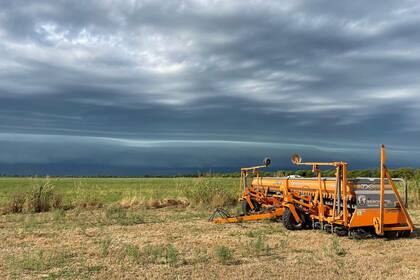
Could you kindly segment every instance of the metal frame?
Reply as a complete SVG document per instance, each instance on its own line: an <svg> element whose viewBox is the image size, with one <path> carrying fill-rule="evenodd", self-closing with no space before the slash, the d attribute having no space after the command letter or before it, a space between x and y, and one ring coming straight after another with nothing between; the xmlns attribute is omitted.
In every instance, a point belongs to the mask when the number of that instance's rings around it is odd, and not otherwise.
<svg viewBox="0 0 420 280"><path fill-rule="evenodd" d="M374 218L374 222L375 230L376 234L380 235L384 235L384 231L396 231L407 230L414 231L414 226L412 221L405 207L405 205L402 201L398 191L392 178L391 177L387 168L385 165L386 158L385 151L385 147L382 143L381 150L381 174L380 181L381 179L380 188L380 203L379 218ZM397 199L403 214L407 222L407 226L385 226L385 215L386 217L385 208L384 196L385 190L385 178L388 180L392 188Z"/></svg>
<svg viewBox="0 0 420 280"><path fill-rule="evenodd" d="M312 171L316 174L316 178L260 178L259 169L268 165L260 165L241 169L240 185L244 190L241 200L246 201L253 212L248 215L237 217L223 217L212 219L215 223L222 223L248 221L280 217L286 208L289 208L296 222L300 224L302 212L310 217L313 223L318 222L321 228L327 227L334 231L335 227L347 229L350 234L350 230L368 226L373 227L376 234L381 235L388 231L395 231L414 232L414 226L405 207L407 203L407 185L404 180L396 179L404 182L405 198L404 204L385 164L385 146L381 145L381 172L379 194L380 199L378 208L355 210L350 211L347 204L352 198L354 204L355 194L352 185L347 178L348 163L344 162L301 162L300 156L294 154L292 161L295 165L312 166ZM387 179L397 199L399 206L391 209L386 209L384 201L385 193L385 178ZM321 177L320 166L332 167L336 169L335 188L332 190L331 181ZM281 187L277 187L278 194L272 194L268 195L270 187L267 183L267 179L282 181ZM305 191L294 185L298 183L302 185L302 181L307 181ZM258 203L264 209L255 213L254 203ZM253 180L250 187L247 181L249 174L253 174ZM329 200L326 204L324 198ZM327 191L327 183L329 186Z"/></svg>

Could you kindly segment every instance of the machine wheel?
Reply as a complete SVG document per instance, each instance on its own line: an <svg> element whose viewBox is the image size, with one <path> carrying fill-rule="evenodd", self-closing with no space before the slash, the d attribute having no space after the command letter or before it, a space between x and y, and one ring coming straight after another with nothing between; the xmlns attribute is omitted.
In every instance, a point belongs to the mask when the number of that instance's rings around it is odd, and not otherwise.
<svg viewBox="0 0 420 280"><path fill-rule="evenodd" d="M330 224L324 224L324 231L331 234L332 232L333 234L333 226Z"/></svg>
<svg viewBox="0 0 420 280"><path fill-rule="evenodd" d="M409 231L401 231L399 236L402 238L406 238L410 237L411 233L411 231L407 230Z"/></svg>
<svg viewBox="0 0 420 280"><path fill-rule="evenodd" d="M286 229L291 230L299 230L303 228L304 226L304 218L301 214L297 208L296 210L298 214L301 218L301 222L299 223L297 223L290 209L286 207L284 212L282 216L282 222Z"/></svg>
<svg viewBox="0 0 420 280"><path fill-rule="evenodd" d="M337 236L344 236L348 235L348 230L346 228L342 227L335 227L335 232Z"/></svg>
<svg viewBox="0 0 420 280"><path fill-rule="evenodd" d="M304 227L307 228L311 228L312 226L312 221L309 214L304 214L300 215L304 217L304 219L302 219L304 222Z"/></svg>
<svg viewBox="0 0 420 280"><path fill-rule="evenodd" d="M252 209L246 200L243 200L242 203L242 210L244 215L248 215L251 212L256 212L260 211L261 205L256 202L255 200L251 200L251 202L254 206L254 209Z"/></svg>
<svg viewBox="0 0 420 280"><path fill-rule="evenodd" d="M398 236L398 231L385 231L384 233L384 237L390 239L396 239Z"/></svg>

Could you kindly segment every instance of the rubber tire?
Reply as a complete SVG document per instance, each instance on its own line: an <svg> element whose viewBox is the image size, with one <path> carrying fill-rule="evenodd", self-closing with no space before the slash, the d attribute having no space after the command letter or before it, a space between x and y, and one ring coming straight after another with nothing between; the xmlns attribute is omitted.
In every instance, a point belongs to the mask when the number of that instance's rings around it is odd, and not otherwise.
<svg viewBox="0 0 420 280"><path fill-rule="evenodd" d="M384 237L388 239L396 239L398 236L398 232L396 231L388 231L384 232Z"/></svg>
<svg viewBox="0 0 420 280"><path fill-rule="evenodd" d="M341 237L342 236L347 236L348 234L348 233L347 229L343 227L344 228L336 228L335 233L336 235Z"/></svg>
<svg viewBox="0 0 420 280"><path fill-rule="evenodd" d="M256 212L260 211L260 206L256 201L252 200L251 199L251 203L254 205L254 209L252 209L246 200L243 200L242 203L242 210L244 215L247 215L252 212Z"/></svg>
<svg viewBox="0 0 420 280"><path fill-rule="evenodd" d="M282 216L282 222L285 228L289 230L298 230L303 229L304 225L302 214L301 216L298 210L296 210L302 221L298 224L295 219L290 209L286 207L284 212Z"/></svg>
<svg viewBox="0 0 420 280"><path fill-rule="evenodd" d="M400 231L399 237L400 236L402 238L406 238L410 237L411 233L411 231L407 230L409 231Z"/></svg>
<svg viewBox="0 0 420 280"><path fill-rule="evenodd" d="M302 213L300 216L303 217L302 220L303 222L304 220L304 228L311 228L312 226L312 221L309 215L309 214Z"/></svg>

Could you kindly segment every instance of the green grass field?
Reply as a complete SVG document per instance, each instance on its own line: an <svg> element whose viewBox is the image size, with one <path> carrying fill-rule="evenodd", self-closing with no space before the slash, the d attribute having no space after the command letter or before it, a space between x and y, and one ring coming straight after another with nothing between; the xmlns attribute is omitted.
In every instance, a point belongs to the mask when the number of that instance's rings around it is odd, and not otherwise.
<svg viewBox="0 0 420 280"><path fill-rule="evenodd" d="M70 198L79 191L88 191L104 200L105 204L115 202L127 196L135 195L147 198L152 198L175 197L180 195L187 188L193 186L198 179L196 178L47 178L24 178L4 177L0 179L1 201L4 202L10 194L19 191L28 191L34 186L45 183L48 180L55 187L56 191L63 194L66 198ZM217 181L229 188L234 188L238 186L238 179L234 178L215 178L211 180Z"/></svg>
<svg viewBox="0 0 420 280"><path fill-rule="evenodd" d="M227 207L236 214L239 209L237 200L240 191L237 178L0 178L0 204L4 211L0 218L0 279L209 279L240 279L247 278L288 279L308 277L309 270L313 279L378 279L416 279L420 279L420 242L418 237L406 239L388 240L384 238L357 240L337 236L314 230L288 231L280 223L273 221L263 221L238 224L216 224L206 221L215 206ZM44 195L53 202L56 194L61 200L57 207L50 207L47 212L35 213L32 202L37 197L42 186ZM9 212L11 201L24 197L25 205L20 213ZM409 210L416 227L420 228L420 211L414 203Z"/></svg>
<svg viewBox="0 0 420 280"><path fill-rule="evenodd" d="M30 192L38 187L47 183L51 185L56 193L62 195L63 203L65 205L77 204L84 200L91 200L106 205L119 202L125 199L130 199L134 198L142 200L159 200L167 198L178 198L188 196L193 191L198 191L204 187L215 189L220 193L225 193L231 197L236 196L239 192L237 178L150 178L19 178L5 177L0 179L0 205L6 205L15 194Z"/></svg>

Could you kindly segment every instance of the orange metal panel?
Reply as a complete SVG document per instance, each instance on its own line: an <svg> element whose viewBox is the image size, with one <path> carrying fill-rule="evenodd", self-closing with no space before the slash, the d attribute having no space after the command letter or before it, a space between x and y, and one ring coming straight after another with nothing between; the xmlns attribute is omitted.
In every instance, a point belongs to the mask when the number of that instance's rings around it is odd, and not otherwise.
<svg viewBox="0 0 420 280"><path fill-rule="evenodd" d="M349 227L354 227L373 226L373 220L375 217L379 217L380 213L380 208L371 208L369 209L356 209L350 221ZM384 224L405 224L406 220L404 215L400 208L384 208Z"/></svg>

